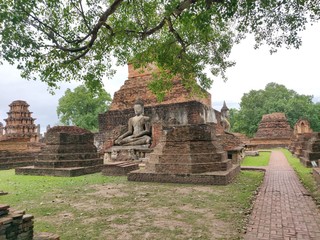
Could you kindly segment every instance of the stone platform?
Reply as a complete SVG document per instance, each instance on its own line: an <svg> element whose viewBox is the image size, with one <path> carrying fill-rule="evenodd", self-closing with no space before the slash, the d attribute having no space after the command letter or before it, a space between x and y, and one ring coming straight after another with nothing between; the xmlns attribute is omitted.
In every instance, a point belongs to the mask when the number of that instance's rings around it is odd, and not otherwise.
<svg viewBox="0 0 320 240"><path fill-rule="evenodd" d="M39 175L60 176L71 177L100 172L103 164L103 159L100 158L96 148L93 143L93 134L86 130L77 127L67 126L63 127L60 126L56 127L50 128L46 135L46 145L41 150L33 166L31 166L16 168L16 174L23 175Z"/></svg>
<svg viewBox="0 0 320 240"><path fill-rule="evenodd" d="M210 172L195 174L192 173L188 174L187 173L181 174L174 174L162 173L148 172L145 170L141 170L133 171L128 174L128 181L149 182L174 183L194 184L217 185L226 185L233 181L233 180L237 175L240 171L240 165L234 165L226 171L220 171Z"/></svg>
<svg viewBox="0 0 320 240"><path fill-rule="evenodd" d="M35 161L36 157L38 153L32 152L14 152L4 151L0 151L0 170L11 169L13 168L26 166L33 165Z"/></svg>
<svg viewBox="0 0 320 240"><path fill-rule="evenodd" d="M68 177L74 177L89 174L100 172L102 169L102 160L103 162L102 158L100 162L101 163L99 166L85 167L80 167L60 168L40 168L35 166L31 166L16 168L15 170L15 174L20 175L30 175L47 176Z"/></svg>
<svg viewBox="0 0 320 240"><path fill-rule="evenodd" d="M179 183L187 183L210 184L225 185L232 181L240 170L239 164L233 164L231 159L227 159L227 154L223 149L215 134L215 124L191 124L189 125L177 125L163 126L161 139L159 144L155 147L148 160L144 169L131 172L128 175L128 181L135 181L168 182Z"/></svg>

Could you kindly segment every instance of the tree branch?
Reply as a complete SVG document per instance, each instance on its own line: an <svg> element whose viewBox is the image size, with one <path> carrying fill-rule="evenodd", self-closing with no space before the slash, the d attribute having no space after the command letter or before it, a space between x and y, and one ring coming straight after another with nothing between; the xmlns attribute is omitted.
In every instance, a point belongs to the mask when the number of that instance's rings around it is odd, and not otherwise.
<svg viewBox="0 0 320 240"><path fill-rule="evenodd" d="M184 41L179 34L173 27L173 25L170 17L168 17L167 20L169 28L169 31L174 35L176 39L180 44L182 46L184 53L186 50L186 45Z"/></svg>
<svg viewBox="0 0 320 240"><path fill-rule="evenodd" d="M90 33L92 30L89 25L87 21L87 19L84 13L83 6L82 7L82 2L81 0L77 0L77 1L79 5L79 8L77 5L74 1L71 1L71 3L76 9L81 16L84 22L84 24L87 28Z"/></svg>
<svg viewBox="0 0 320 240"><path fill-rule="evenodd" d="M85 24L89 31L91 32L92 30L90 27L84 14L82 3L82 2L83 1L79 0L80 10L80 12L84 21Z"/></svg>

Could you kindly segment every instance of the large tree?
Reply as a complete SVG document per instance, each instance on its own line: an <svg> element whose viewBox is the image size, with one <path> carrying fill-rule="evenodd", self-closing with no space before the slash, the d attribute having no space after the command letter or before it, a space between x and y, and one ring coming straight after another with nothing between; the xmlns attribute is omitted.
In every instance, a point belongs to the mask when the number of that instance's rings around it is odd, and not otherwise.
<svg viewBox="0 0 320 240"><path fill-rule="evenodd" d="M90 90L83 85L76 87L73 91L69 89L66 90L64 95L59 99L59 103L57 109L58 118L62 124L69 125L75 125L86 129L92 131L98 130L98 114L104 112L108 110L111 99L111 95L104 90L97 92L88 91Z"/></svg>
<svg viewBox="0 0 320 240"><path fill-rule="evenodd" d="M232 129L233 131L245 133L249 136L253 136L256 132L260 121L263 115L275 112L282 112L286 114L288 121L292 127L301 118L308 119L314 131L320 131L320 103L312 103L313 96L307 95L301 95L294 91L288 89L283 85L275 83L268 83L264 90L252 90L248 93L245 93L241 99L240 108L239 110L233 109L230 110L230 118Z"/></svg>
<svg viewBox="0 0 320 240"><path fill-rule="evenodd" d="M212 74L225 76L226 69L235 64L227 59L233 46L248 33L255 35L256 47L264 43L271 45L271 52L283 45L297 47L302 43L298 33L303 30L308 21L317 21L320 15L319 0L203 0L72 0L0 0L0 57L10 63L18 63L18 68L22 70L22 77L29 79L40 79L52 87L56 87L59 81L82 80L89 88L100 89L102 77L113 75L111 63L114 58L121 65L131 62L138 66L154 62L164 73L179 74L187 87L195 86L192 79L196 79L205 90L211 86L212 80L204 71L208 65ZM160 74L152 86L154 92L165 91L169 75L165 75L165 80Z"/></svg>

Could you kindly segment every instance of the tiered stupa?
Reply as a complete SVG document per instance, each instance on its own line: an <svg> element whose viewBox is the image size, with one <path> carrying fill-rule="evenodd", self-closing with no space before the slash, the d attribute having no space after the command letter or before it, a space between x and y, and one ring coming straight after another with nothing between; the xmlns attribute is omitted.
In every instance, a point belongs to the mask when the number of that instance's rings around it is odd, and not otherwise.
<svg viewBox="0 0 320 240"><path fill-rule="evenodd" d="M251 140L251 144L256 144L260 148L288 147L290 145L293 132L290 126L284 113L279 112L275 112L275 113L263 115L262 119L258 127L255 137Z"/></svg>
<svg viewBox="0 0 320 240"><path fill-rule="evenodd" d="M39 128L35 124L35 119L30 115L33 113L28 110L29 106L26 101L16 100L9 105L10 109L8 113L8 117L5 119L6 125L0 124L0 169L8 169L21 166L25 166L29 165L33 163L37 154L40 150L41 145L39 142L39 135L40 137Z"/></svg>
<svg viewBox="0 0 320 240"><path fill-rule="evenodd" d="M204 98L192 96L190 90L186 89L179 78L175 77L172 81L172 89L167 92L163 102L158 102L156 97L148 88L148 84L153 80L153 76L158 71L153 65L148 69L134 69L132 65L128 65L129 73L128 79L120 89L115 94L109 111L99 115L99 135L103 152L110 156L105 159L105 167L109 167L108 160L118 161L118 156L123 156L127 150L126 156L133 155L132 159L140 160L142 154L147 168L133 171L128 174L128 181L144 181L213 184L229 184L240 171L239 163L234 164L222 147L215 134L218 123L215 111L211 105L211 97L208 92ZM114 146L117 138L127 131L129 119L135 116L133 106L137 99L141 99L144 103L144 115L149 117L152 127L151 134L152 141L149 149L142 149L138 146Z"/></svg>
<svg viewBox="0 0 320 240"><path fill-rule="evenodd" d="M10 109L8 113L8 118L3 120L6 122L6 126L4 128L4 133L3 138L8 139L14 138L27 139L31 142L38 142L39 140L37 131L37 127L34 122L36 119L31 117L32 112L29 111L29 106L26 101L16 100L9 105Z"/></svg>

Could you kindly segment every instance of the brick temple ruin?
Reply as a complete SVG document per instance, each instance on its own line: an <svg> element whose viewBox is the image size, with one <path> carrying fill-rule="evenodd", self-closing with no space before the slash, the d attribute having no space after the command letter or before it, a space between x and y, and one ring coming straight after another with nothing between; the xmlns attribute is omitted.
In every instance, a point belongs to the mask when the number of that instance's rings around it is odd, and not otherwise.
<svg viewBox="0 0 320 240"><path fill-rule="evenodd" d="M152 74L158 72L154 66L144 69L134 69L132 65L128 65L128 79L120 89L114 95L114 99L108 112L99 115L99 132L97 136L100 152L105 154L105 166L114 167L114 162L144 159L146 167L129 173L128 179L136 181L179 182L188 183L227 184L234 178L240 170L239 163L233 163L216 135L217 128L222 128L216 117L216 112L211 106L211 96L207 92L203 98L190 95L190 91L183 87L181 80L177 77L173 79L173 87L166 95L162 102L158 102L153 93L148 89L148 85L152 79ZM144 101L144 115L149 116L152 127L152 139L151 146L114 146L115 141L127 128L128 120L134 116L133 105L138 98ZM225 134L222 129L220 134Z"/></svg>
<svg viewBox="0 0 320 240"><path fill-rule="evenodd" d="M267 114L263 115L257 131L254 138L250 140L250 145L256 145L258 149L268 149L276 147L288 147L291 143L291 139L293 135L293 131L289 124L286 117L284 113L278 112Z"/></svg>
<svg viewBox="0 0 320 240"><path fill-rule="evenodd" d="M41 175L60 176L71 177L100 172L104 160L100 158L94 143L94 134L87 130L74 126L57 126L49 129L46 134L45 140L45 144L41 149L41 151L38 155L36 160L32 166L21 167L15 169L16 174L21 175Z"/></svg>
<svg viewBox="0 0 320 240"><path fill-rule="evenodd" d="M294 132L291 144L289 148L292 154L299 158L302 164L307 167L318 167L320 163L320 133L313 131L308 120L304 119L299 119L294 127Z"/></svg>
<svg viewBox="0 0 320 240"><path fill-rule="evenodd" d="M41 143L39 143L40 135L40 126L35 124L36 119L32 117L32 112L29 111L29 105L26 101L20 100L16 100L9 105L10 109L7 113L8 117L4 119L5 123L5 127L2 123L0 126L0 169L7 169L20 166L26 166L34 163L35 157L40 150Z"/></svg>
<svg viewBox="0 0 320 240"><path fill-rule="evenodd" d="M313 133L313 131L308 120L304 119L299 119L295 125L294 128L293 136L291 140L291 145L290 143L289 149L292 153L298 157L303 157L303 151L306 150L308 140L312 137Z"/></svg>

